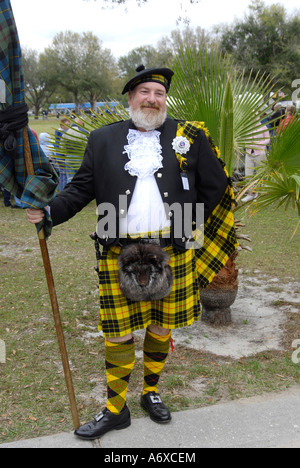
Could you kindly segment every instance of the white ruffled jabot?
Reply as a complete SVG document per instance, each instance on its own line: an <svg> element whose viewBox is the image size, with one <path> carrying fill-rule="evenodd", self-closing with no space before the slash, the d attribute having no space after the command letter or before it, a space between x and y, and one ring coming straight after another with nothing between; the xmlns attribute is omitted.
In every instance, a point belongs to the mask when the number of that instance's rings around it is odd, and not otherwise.
<svg viewBox="0 0 300 468"><path fill-rule="evenodd" d="M124 146L124 154L127 153L129 160L123 168L132 176L137 176L137 179L129 208L125 218L120 218L120 232L132 234L154 232L170 226L170 221L167 219L164 204L154 175L163 165L162 148L160 144L160 132L156 130L145 132L130 129L127 138L129 144Z"/></svg>
<svg viewBox="0 0 300 468"><path fill-rule="evenodd" d="M145 132L141 132L137 130L130 129L127 138L129 144L124 146L124 150L123 154L127 153L128 157L130 161L126 163L124 169L128 171L130 175L140 178L144 178L155 174L157 170L163 167L162 162L163 158L161 154L162 152L162 148L160 144L160 132L156 130Z"/></svg>

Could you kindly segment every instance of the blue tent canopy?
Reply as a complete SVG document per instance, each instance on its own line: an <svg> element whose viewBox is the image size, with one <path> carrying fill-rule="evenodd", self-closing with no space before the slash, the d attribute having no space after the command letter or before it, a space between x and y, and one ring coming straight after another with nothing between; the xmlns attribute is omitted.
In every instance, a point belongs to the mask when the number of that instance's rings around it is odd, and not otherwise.
<svg viewBox="0 0 300 468"><path fill-rule="evenodd" d="M49 106L49 110L64 111L68 110L73 111L76 107L75 103L59 103L57 104L52 104ZM104 108L108 106L111 108L112 107L116 107L117 103L113 101L109 102L97 102L97 108ZM88 102L79 105L79 109L91 109L91 104Z"/></svg>

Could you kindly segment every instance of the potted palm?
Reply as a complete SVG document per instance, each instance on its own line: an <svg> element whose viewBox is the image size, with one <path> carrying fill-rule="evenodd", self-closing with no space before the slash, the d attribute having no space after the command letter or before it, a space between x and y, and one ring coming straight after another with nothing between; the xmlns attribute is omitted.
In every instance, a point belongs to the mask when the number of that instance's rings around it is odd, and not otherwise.
<svg viewBox="0 0 300 468"><path fill-rule="evenodd" d="M231 177L238 166L246 148L251 150L257 142L262 126L259 115L266 110L269 94L272 86L268 77L259 74L246 80L243 73L236 71L229 57L225 57L216 49L210 49L187 45L182 47L180 54L176 57L172 66L175 73L169 103L169 111L172 117L190 120L204 121L216 146L219 148L221 156ZM238 272L235 262L237 251L228 260L225 266L207 287L201 290L201 300L203 308L202 319L212 324L227 324L231 322L231 306L236 297L238 289ZM242 240L250 240L247 236L240 233L241 223L236 220L237 237ZM240 248L250 249L242 244Z"/></svg>

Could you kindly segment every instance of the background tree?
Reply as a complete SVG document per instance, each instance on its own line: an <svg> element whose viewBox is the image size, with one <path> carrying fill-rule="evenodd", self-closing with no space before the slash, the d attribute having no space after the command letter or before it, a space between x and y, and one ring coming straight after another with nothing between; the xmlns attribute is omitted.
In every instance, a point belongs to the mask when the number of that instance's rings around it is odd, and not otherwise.
<svg viewBox="0 0 300 468"><path fill-rule="evenodd" d="M128 3L127 2L127 0L102 0L103 6L115 6ZM136 1L139 7L140 6L144 4L147 3L148 0L136 0ZM91 1L89 0L83 0L86 1ZM97 1L99 0L95 0L93 1Z"/></svg>
<svg viewBox="0 0 300 468"><path fill-rule="evenodd" d="M291 86L292 81L300 75L300 18L299 14L289 18L284 7L278 4L267 6L260 0L254 0L249 7L249 13L245 15L244 19L237 21L235 24L218 27L218 31L220 35L221 46L225 51L230 53L234 59L236 64L245 70L246 75L250 75L251 69L255 73L259 70L267 73L273 76L278 83L278 87L283 88L290 98Z"/></svg>
<svg viewBox="0 0 300 468"><path fill-rule="evenodd" d="M128 0L100 0L103 4L103 6L115 6L123 4L126 4ZM140 6L147 3L149 1L147 0L136 0L137 5ZM201 1L199 0L189 0L189 1L191 4L198 3ZM91 1L89 0L83 0L86 1ZM98 1L99 0L94 0L94 1Z"/></svg>
<svg viewBox="0 0 300 468"><path fill-rule="evenodd" d="M96 105L99 100L105 100L110 96L115 94L118 89L118 71L116 61L109 49L104 49L100 40L91 33L86 33L85 39L82 43L82 56L83 60L82 67L82 95L84 99L90 102L92 111L96 111Z"/></svg>
<svg viewBox="0 0 300 468"><path fill-rule="evenodd" d="M55 90L55 86L49 79L45 65L40 59L39 53L35 50L23 48L22 50L24 75L25 77L26 97L27 103L33 106L35 118L38 118L40 109L48 103Z"/></svg>
<svg viewBox="0 0 300 468"><path fill-rule="evenodd" d="M213 43L204 29L198 27L194 30L193 28L187 26L181 30L177 29L172 31L170 36L163 36L157 43L156 47L149 45L143 46L133 49L127 54L119 58L118 63L119 70L122 83L127 82L131 77L135 75L137 67L142 64L147 68L168 67L174 59L176 55L178 55L184 44L186 45L203 44L203 46ZM125 103L124 99L119 99L123 104Z"/></svg>
<svg viewBox="0 0 300 468"><path fill-rule="evenodd" d="M165 67L173 53L165 47L162 48L159 46L156 47L149 45L138 47L132 50L126 55L119 57L118 64L121 76L125 81L135 75L137 67L142 64L147 68L152 68L161 67Z"/></svg>
<svg viewBox="0 0 300 468"><path fill-rule="evenodd" d="M157 47L161 47L163 49L169 50L172 55L172 58L179 55L182 49L185 45L196 47L200 47L204 48L209 47L216 43L217 39L216 37L210 34L204 29L199 26L195 28L193 28L187 25L182 29L177 28L170 32L170 36L165 36L158 42Z"/></svg>
<svg viewBox="0 0 300 468"><path fill-rule="evenodd" d="M118 76L115 60L109 50L102 48L102 43L99 38L90 32L80 34L69 31L61 32L54 37L52 45L43 52L42 57L43 62L47 64L49 77L49 80L72 94L77 113L80 104L87 96L93 107L99 96L113 93L114 89L114 83L113 76Z"/></svg>
<svg viewBox="0 0 300 468"><path fill-rule="evenodd" d="M125 7L128 2L128 0L93 0L95 1L99 1L99 3L102 3L102 8L113 8L123 4ZM181 13L178 17L176 22L178 23L189 24L190 20L187 14L186 6L185 5L183 0L180 4ZM140 7L146 4L150 0L136 0L136 4ZM188 0L189 3L192 4L200 3L201 0ZM85 1L91 1L89 0L82 0Z"/></svg>

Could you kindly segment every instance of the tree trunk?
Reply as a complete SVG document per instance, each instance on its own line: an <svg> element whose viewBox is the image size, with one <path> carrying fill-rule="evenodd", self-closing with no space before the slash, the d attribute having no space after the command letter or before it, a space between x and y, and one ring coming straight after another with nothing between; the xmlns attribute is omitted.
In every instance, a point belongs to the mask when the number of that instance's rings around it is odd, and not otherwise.
<svg viewBox="0 0 300 468"><path fill-rule="evenodd" d="M35 120L38 120L39 118L39 116L40 106L36 104L34 107L35 113Z"/></svg>

